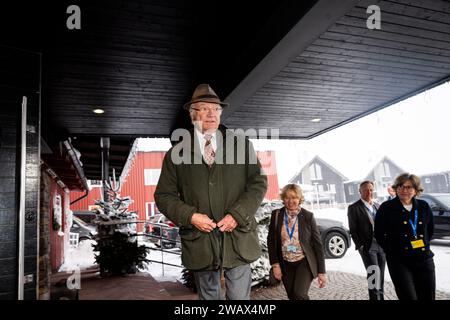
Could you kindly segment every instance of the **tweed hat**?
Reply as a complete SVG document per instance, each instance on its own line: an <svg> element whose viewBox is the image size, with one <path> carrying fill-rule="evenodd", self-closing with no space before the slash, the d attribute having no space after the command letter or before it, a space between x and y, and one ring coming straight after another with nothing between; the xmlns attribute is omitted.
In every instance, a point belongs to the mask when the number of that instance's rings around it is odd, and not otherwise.
<svg viewBox="0 0 450 320"><path fill-rule="evenodd" d="M221 105L222 107L226 107L230 104L222 102L221 102L219 98L212 88L207 84L199 84L194 91L194 92L190 101L183 105L184 110L189 110L190 105L197 102L202 102L215 103Z"/></svg>

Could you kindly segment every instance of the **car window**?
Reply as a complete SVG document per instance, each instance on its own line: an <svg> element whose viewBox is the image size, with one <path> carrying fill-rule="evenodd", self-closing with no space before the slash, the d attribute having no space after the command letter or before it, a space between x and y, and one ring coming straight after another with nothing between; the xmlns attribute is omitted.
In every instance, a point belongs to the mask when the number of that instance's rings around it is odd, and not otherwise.
<svg viewBox="0 0 450 320"><path fill-rule="evenodd" d="M428 198L424 197L425 198L420 198L425 201L429 204L430 208L432 208L438 205L432 200Z"/></svg>
<svg viewBox="0 0 450 320"><path fill-rule="evenodd" d="M78 225L85 226L87 225L84 221L77 217L73 216L72 219L73 217L73 222L76 222Z"/></svg>
<svg viewBox="0 0 450 320"><path fill-rule="evenodd" d="M450 194L448 195L436 195L435 197L440 201L448 208L450 208Z"/></svg>
<svg viewBox="0 0 450 320"><path fill-rule="evenodd" d="M155 216L151 216L149 219L149 222L156 223L160 221L158 220L162 217L159 215L153 215Z"/></svg>

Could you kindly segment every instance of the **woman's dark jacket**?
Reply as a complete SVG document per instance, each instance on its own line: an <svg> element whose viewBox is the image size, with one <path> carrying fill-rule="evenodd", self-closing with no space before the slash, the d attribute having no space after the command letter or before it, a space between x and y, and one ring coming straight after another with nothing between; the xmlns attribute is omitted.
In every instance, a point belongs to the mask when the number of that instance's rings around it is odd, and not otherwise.
<svg viewBox="0 0 450 320"><path fill-rule="evenodd" d="M379 209L376 214L374 234L378 244L384 249L388 259L403 260L421 261L434 256L430 248L430 241L433 235L434 229L433 215L428 203L422 200L414 198L412 200L413 207L410 213L403 206L398 197L381 204ZM415 240L413 234L413 230L409 221L414 222L414 213L416 209L418 213L417 234L417 239L422 239L426 247L413 249L411 244L411 240Z"/></svg>
<svg viewBox="0 0 450 320"><path fill-rule="evenodd" d="M325 263L323 246L318 228L312 212L302 208L298 216L298 228L299 240L313 276L316 277L318 273L325 273ZM285 207L275 210L272 213L267 241L270 264L279 263L283 273L284 269L284 261L282 257L281 231L284 221ZM275 231L275 221L276 211L279 211L278 218Z"/></svg>

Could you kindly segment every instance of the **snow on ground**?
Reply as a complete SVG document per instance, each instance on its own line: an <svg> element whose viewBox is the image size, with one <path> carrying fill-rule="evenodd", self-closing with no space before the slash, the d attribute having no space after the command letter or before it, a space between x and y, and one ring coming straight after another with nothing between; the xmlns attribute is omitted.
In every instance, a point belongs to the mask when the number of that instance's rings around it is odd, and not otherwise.
<svg viewBox="0 0 450 320"><path fill-rule="evenodd" d="M178 281L182 282L181 277L181 272L183 268L166 265L161 264L163 263L151 262L147 262L145 268L139 270L142 272L146 272L150 274L153 278L159 281L169 281L174 282ZM165 249L166 252L161 252L158 247L154 244L147 241L140 239L139 245L143 244L154 249L158 249L159 250L150 250L149 254L147 255L147 259L155 261L161 261L172 264L180 266L181 264L181 250L178 248L169 249Z"/></svg>
<svg viewBox="0 0 450 320"><path fill-rule="evenodd" d="M434 258L436 267L436 285L438 290L450 292L450 241L446 240L436 240L432 242L432 249L435 254ZM66 261L61 267L60 271L74 270L75 267L86 268L95 264L94 255L91 244L96 242L89 240L80 242L79 247L69 249L65 257ZM365 272L363 263L359 254L355 249L353 241L351 246L343 258L339 259L326 259L326 267L328 271L337 271L350 273L364 276ZM178 267L169 266L154 262L149 262L142 271L150 273L153 277L159 281L181 281L181 274L182 268ZM347 209L313 209L315 217L332 219L340 221L348 228L347 213ZM152 249L147 258L156 261L162 261L177 265L181 265L181 258L179 254L163 253ZM140 239L140 244L144 244L150 247L157 248L154 244ZM181 253L179 248L166 250L175 253ZM391 281L387 267L386 271L385 280Z"/></svg>
<svg viewBox="0 0 450 320"><path fill-rule="evenodd" d="M90 267L95 265L94 251L92 245L96 244L96 241L92 240L84 240L79 243L78 247L69 247L66 251L65 256L65 260L62 266L60 267L59 272L72 271L79 268L82 269Z"/></svg>

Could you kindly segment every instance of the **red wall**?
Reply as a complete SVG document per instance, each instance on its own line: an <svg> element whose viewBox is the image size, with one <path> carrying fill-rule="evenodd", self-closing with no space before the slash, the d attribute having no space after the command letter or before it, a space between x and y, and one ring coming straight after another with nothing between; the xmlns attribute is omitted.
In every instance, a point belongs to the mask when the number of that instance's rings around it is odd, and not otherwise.
<svg viewBox="0 0 450 320"><path fill-rule="evenodd" d="M129 206L130 211L137 211L140 220L146 220L146 203L150 202L154 202L154 193L157 185L146 186L144 182L144 169L161 169L165 152L137 152L134 163L124 184L121 191L121 196L129 196L135 201ZM141 231L143 226L138 224L138 230ZM148 212L149 217L152 212ZM154 211L157 212L156 206Z"/></svg>
<svg viewBox="0 0 450 320"><path fill-rule="evenodd" d="M50 195L50 205L49 203L50 211L49 227L50 233L50 253L51 267L53 271L58 270L60 266L64 263L64 253L68 245L68 239L70 230L70 226L67 225L67 221L66 216L70 207L70 197L53 179L52 181ZM54 198L57 193L61 196L62 216L62 232L64 232L63 236L58 235L58 231L53 229L54 207Z"/></svg>
<svg viewBox="0 0 450 320"><path fill-rule="evenodd" d="M165 152L137 152L127 178L121 189L120 193L121 197L130 196L135 202L129 206L129 211L137 211L140 220L146 220L146 203L154 202L154 192L157 185L147 186L144 183L144 169L161 169ZM265 198L271 200L278 199L279 189L275 158L275 153L272 151L265 151L263 152L257 152L259 159L268 179L268 189ZM97 187L92 189L87 197L79 201L70 207L74 211L81 211L88 210L89 205L94 205L96 199L100 199L100 188ZM70 197L72 201L85 193L79 192L71 192ZM138 224L138 231L142 231L142 224ZM151 215L150 211L148 214Z"/></svg>
<svg viewBox="0 0 450 320"><path fill-rule="evenodd" d="M278 182L277 170L275 156L275 151L258 151L257 154L259 160L264 171L267 176L268 182L268 188L265 197L266 199L271 200L279 199L279 191L280 193Z"/></svg>

